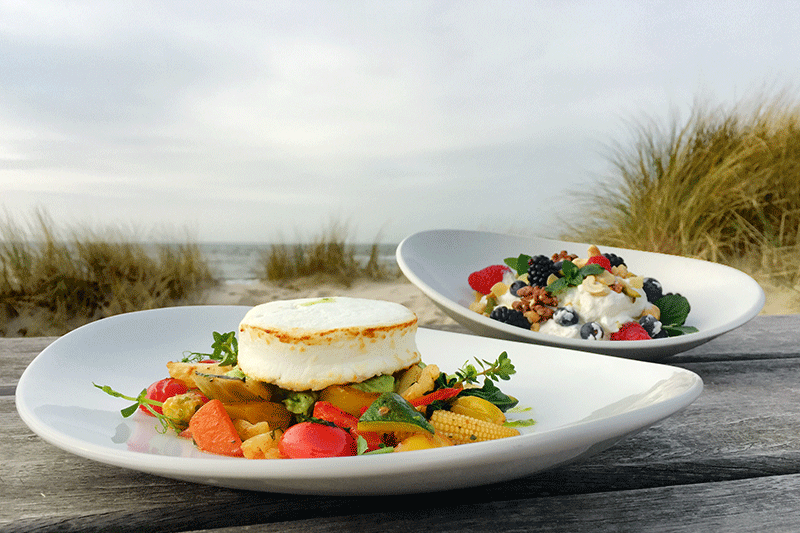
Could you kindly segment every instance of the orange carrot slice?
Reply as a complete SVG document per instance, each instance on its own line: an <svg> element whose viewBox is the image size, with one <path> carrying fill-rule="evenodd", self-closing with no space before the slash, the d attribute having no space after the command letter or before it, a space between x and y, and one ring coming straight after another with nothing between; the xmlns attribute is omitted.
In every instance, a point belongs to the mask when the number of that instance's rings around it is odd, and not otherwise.
<svg viewBox="0 0 800 533"><path fill-rule="evenodd" d="M189 427L192 437L200 450L211 453L230 456L244 456L241 448L242 442L231 419L220 400L213 399L207 402L190 418Z"/></svg>

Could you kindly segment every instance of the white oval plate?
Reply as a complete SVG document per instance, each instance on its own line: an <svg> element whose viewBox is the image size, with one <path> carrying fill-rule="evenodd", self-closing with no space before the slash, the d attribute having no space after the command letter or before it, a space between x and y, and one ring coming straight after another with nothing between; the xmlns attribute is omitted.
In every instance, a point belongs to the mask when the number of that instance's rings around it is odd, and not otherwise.
<svg viewBox="0 0 800 533"><path fill-rule="evenodd" d="M568 348L648 361L656 361L704 343L747 322L759 313L765 302L764 291L752 278L735 269L718 264L675 256L602 246L601 251L615 253L624 258L630 271L635 274L658 279L666 292L680 293L689 300L691 311L685 325L698 327L698 333L668 338L643 341L589 341L581 339L568 339L532 331L502 323L474 312L468 308L474 293L467 281L469 274L492 264L503 264L503 259L521 254L549 256L563 250L585 258L589 244L560 241L487 232L458 230L432 230L411 235L401 242L396 253L398 265L407 278L454 320L479 335Z"/></svg>
<svg viewBox="0 0 800 533"><path fill-rule="evenodd" d="M534 418L538 423L518 437L439 449L360 457L284 460L251 460L200 453L188 440L157 432L155 419L140 412L124 420L119 411L131 403L109 396L93 386L93 382L133 396L153 382L167 375L165 362L181 358L184 351L208 351L213 331L235 331L248 308L231 305L169 308L125 314L90 323L58 339L35 358L23 374L16 390L16 406L23 421L45 441L74 454L108 464L176 479L248 490L329 495L366 495L425 492L486 484L524 476L601 451L625 436L649 426L688 406L702 391L702 379L686 370L667 366L468 335L420 329L416 338L424 360L452 373L474 357L493 361L505 350L518 371L509 382L501 382L502 389L532 410L508 416L512 418Z"/></svg>

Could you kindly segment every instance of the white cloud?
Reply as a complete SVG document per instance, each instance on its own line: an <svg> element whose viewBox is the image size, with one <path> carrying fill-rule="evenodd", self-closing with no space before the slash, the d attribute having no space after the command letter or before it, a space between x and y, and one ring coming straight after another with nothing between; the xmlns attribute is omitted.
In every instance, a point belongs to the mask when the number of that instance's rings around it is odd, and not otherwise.
<svg viewBox="0 0 800 533"><path fill-rule="evenodd" d="M538 210L550 211L567 191L600 177L606 168L604 148L627 134L625 120L643 116L666 117L675 108L684 112L698 95L729 102L764 86L781 88L798 82L800 45L794 34L800 15L791 2L728 2L723 13L714 2L397 2L280 2L237 4L217 2L105 2L78 4L39 0L0 5L0 206L23 214L41 204L60 216L95 221L134 220L196 227L201 239L254 240L277 228L316 230L334 214L354 221L370 240L375 228L385 228L388 240L431 226L512 228Z"/></svg>

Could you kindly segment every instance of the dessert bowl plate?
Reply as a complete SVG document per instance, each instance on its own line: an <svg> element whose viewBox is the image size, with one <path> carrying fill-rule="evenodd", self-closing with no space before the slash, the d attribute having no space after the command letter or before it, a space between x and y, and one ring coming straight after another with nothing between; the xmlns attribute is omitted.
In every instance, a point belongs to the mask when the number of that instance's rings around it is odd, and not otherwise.
<svg viewBox="0 0 800 533"><path fill-rule="evenodd" d="M670 338L635 341L594 341L566 338L532 331L500 322L470 310L468 306L474 299L474 292L467 283L469 274L490 265L503 264L504 259L522 254L550 256L563 250L586 258L588 244L478 231L454 230L433 230L413 234L402 241L396 251L397 262L403 273L446 314L465 327L479 335L567 348L648 361L657 361L702 344L745 323L758 314L764 305L765 297L763 290L752 278L735 269L719 264L676 256L602 246L600 251L614 253L624 258L630 272L646 277L652 277L660 281L665 292L679 293L688 299L692 309L685 325L695 326L699 332Z"/></svg>
<svg viewBox="0 0 800 533"><path fill-rule="evenodd" d="M510 419L535 419L535 425L521 429L521 436L446 448L356 457L313 459L255 460L217 456L198 451L191 441L161 431L156 420L137 410L133 417L123 418L119 411L131 403L105 394L94 383L134 396L152 382L167 376L166 361L180 359L186 351L208 351L214 331L235 331L248 308L237 306L200 306L159 309L119 315L85 325L56 340L34 359L22 375L16 391L16 407L23 421L45 441L76 455L104 463L169 478L231 488L300 494L361 495L416 493L468 487L521 477L600 452L618 441L687 407L702 392L702 380L690 371L669 366L497 339L420 328L416 342L424 360L452 373L474 357L493 361L505 350L516 367L516 375L498 385L528 410L508 414Z"/></svg>

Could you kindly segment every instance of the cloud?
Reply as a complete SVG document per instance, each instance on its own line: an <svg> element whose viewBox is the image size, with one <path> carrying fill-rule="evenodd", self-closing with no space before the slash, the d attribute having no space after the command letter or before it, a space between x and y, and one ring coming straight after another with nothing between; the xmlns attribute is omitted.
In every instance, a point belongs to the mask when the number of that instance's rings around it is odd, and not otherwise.
<svg viewBox="0 0 800 533"><path fill-rule="evenodd" d="M280 226L316 229L333 214L358 218L368 240L373 228L386 227L390 240L425 227L529 224L530 213L553 212L570 190L604 178L606 146L626 137L626 119L687 109L700 93L726 102L772 82L782 85L798 82L800 44L793 34L800 17L792 3L774 2L768 10L747 2L728 2L723 16L712 3L550 2L272 2L266 3L178 2L99 2L80 6L37 0L0 5L0 204L22 214L38 203L72 220L114 221L123 218L196 227L202 239L253 240Z"/></svg>

